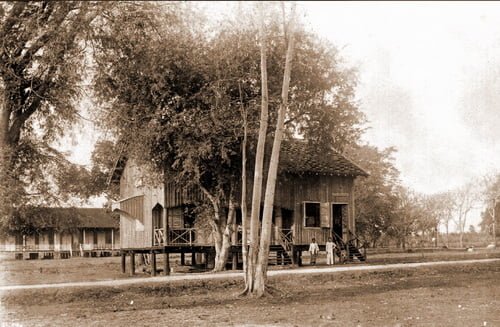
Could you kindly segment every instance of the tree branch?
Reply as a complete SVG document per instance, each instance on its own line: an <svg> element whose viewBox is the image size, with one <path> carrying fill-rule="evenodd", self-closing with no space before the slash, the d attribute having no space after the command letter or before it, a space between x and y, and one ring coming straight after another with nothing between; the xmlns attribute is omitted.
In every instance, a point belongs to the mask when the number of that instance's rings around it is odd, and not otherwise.
<svg viewBox="0 0 500 327"><path fill-rule="evenodd" d="M7 17L0 32L0 40L3 40L9 33L10 35L11 30L14 25L19 19L19 17L21 13L24 9L28 3L23 1L18 1L20 2L15 2L14 5L9 14L9 17Z"/></svg>
<svg viewBox="0 0 500 327"><path fill-rule="evenodd" d="M24 55L20 57L16 64L20 65L22 67L26 66L32 58L33 55L35 54L53 38L60 33L61 33L60 28L62 24L68 16L71 11L75 10L76 7L70 7L66 7L64 12L60 13L51 23L46 32L43 34L26 50ZM24 47L19 47L17 51L22 51ZM78 19L74 21L76 26L78 23ZM69 40L72 42L75 40Z"/></svg>

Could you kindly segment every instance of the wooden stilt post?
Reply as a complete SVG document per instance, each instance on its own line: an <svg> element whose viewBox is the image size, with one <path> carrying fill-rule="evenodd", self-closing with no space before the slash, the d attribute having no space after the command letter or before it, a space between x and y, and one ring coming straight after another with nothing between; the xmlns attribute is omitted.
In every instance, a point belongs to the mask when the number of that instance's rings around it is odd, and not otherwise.
<svg viewBox="0 0 500 327"><path fill-rule="evenodd" d="M232 266L232 270L237 270L238 262L238 252L236 246L238 243L238 230L236 222L236 212L233 212L233 222L232 226L231 243Z"/></svg>
<svg viewBox="0 0 500 327"><path fill-rule="evenodd" d="M135 252L131 251L130 254L130 273L129 271L130 276L136 275L135 274Z"/></svg>
<svg viewBox="0 0 500 327"><path fill-rule="evenodd" d="M153 251L152 250L151 257L152 274L152 276L156 276L157 272L156 255L157 254Z"/></svg>
<svg viewBox="0 0 500 327"><path fill-rule="evenodd" d="M166 276L170 274L170 267L169 258L169 254L168 252L164 252L164 275L166 275Z"/></svg>
<svg viewBox="0 0 500 327"><path fill-rule="evenodd" d="M193 252L191 254L191 265L194 266L196 265L196 254L197 253Z"/></svg>
<svg viewBox="0 0 500 327"><path fill-rule="evenodd" d="M121 252L121 271L122 273L126 273L126 252Z"/></svg>
<svg viewBox="0 0 500 327"><path fill-rule="evenodd" d="M180 263L182 267L183 266L185 265L185 253L183 252L181 252L181 257L180 261L181 259Z"/></svg>
<svg viewBox="0 0 500 327"><path fill-rule="evenodd" d="M300 249L298 252L297 258L298 256L297 260L298 266L302 266L302 252Z"/></svg>
<svg viewBox="0 0 500 327"><path fill-rule="evenodd" d="M238 260L238 254L237 252L233 250L232 253L232 270L237 270Z"/></svg>

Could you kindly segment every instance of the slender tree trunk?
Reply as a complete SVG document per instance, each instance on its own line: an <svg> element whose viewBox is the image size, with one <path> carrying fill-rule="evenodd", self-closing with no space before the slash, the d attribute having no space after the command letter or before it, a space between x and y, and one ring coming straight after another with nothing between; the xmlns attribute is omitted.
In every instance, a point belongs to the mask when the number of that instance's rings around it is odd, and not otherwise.
<svg viewBox="0 0 500 327"><path fill-rule="evenodd" d="M0 173L5 173L6 171L5 167L5 163L9 162L8 155L10 151L9 132L9 126L10 112L9 107L7 104L8 99L4 98L2 91L0 89L0 97L3 97L0 100Z"/></svg>
<svg viewBox="0 0 500 327"><path fill-rule="evenodd" d="M12 212L12 200L13 192L9 192L10 187L13 185L13 174L12 176L13 159L12 155L13 151L13 145L9 133L10 108L8 104L8 99L5 98L0 100L0 200L0 223L5 223ZM0 96L2 96L1 91Z"/></svg>
<svg viewBox="0 0 500 327"><path fill-rule="evenodd" d="M459 232L459 247L462 248L463 248L463 229L462 225L463 225L462 221L463 217L462 216L462 212L460 212L458 224Z"/></svg>
<svg viewBox="0 0 500 327"><path fill-rule="evenodd" d="M267 58L266 47L267 40L264 27L264 14L263 3L259 3L260 9L260 21L259 30L261 45L260 43L261 63L261 111L259 129L259 133L257 145L255 162L251 212L250 223L250 244L248 256L248 262L245 292L253 292L254 288L254 282L255 270L257 262L258 252L259 228L259 221L261 197L262 190L263 176L264 154L268 123L268 97L267 74Z"/></svg>
<svg viewBox="0 0 500 327"><path fill-rule="evenodd" d="M272 230L272 217L274 205L274 200L277 177L280 150L284 132L284 122L286 113L288 106L288 96L291 73L291 67L293 55L294 42L295 4L293 4L289 28L289 37L285 65L282 89L281 99L272 151L267 178L262 227L262 232L260 242L258 261L256 272L255 291L258 297L264 294L267 276L267 272L269 252Z"/></svg>
<svg viewBox="0 0 500 327"><path fill-rule="evenodd" d="M248 126L247 117L247 113L244 107L241 86L239 82L239 90L241 109L243 124L242 158L241 195L241 205L242 227L242 251L243 267L245 282L245 286L247 283L247 265L248 255L247 242L248 244L247 236L247 232L248 228L247 223L248 219L247 214L247 180L246 165L247 159L246 155L247 141L247 130Z"/></svg>
<svg viewBox="0 0 500 327"><path fill-rule="evenodd" d="M446 247L449 248L449 218L446 222Z"/></svg>

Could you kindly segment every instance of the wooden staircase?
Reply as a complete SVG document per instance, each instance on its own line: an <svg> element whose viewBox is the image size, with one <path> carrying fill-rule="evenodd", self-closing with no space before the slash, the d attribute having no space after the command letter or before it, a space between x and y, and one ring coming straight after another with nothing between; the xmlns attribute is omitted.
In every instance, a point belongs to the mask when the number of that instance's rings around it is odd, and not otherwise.
<svg viewBox="0 0 500 327"><path fill-rule="evenodd" d="M290 229L278 229L277 245L271 245L270 252L270 262L272 262L271 259L272 259L271 254L275 253L276 257L275 261L277 265L278 264L285 265L292 264L292 255L293 235L293 231Z"/></svg>
<svg viewBox="0 0 500 327"><path fill-rule="evenodd" d="M333 239L337 246L336 251L337 256L343 261L347 261L352 262L356 260L362 262L366 261L366 252L360 250L364 249L364 243L360 241L358 237L353 233L349 231L350 239L346 242L337 234L333 231Z"/></svg>
<svg viewBox="0 0 500 327"><path fill-rule="evenodd" d="M287 265L292 264L292 259L290 253L284 249L282 245L271 245L270 247L269 258L269 262L268 260L269 265Z"/></svg>
<svg viewBox="0 0 500 327"><path fill-rule="evenodd" d="M360 261L366 261L366 256L362 253L358 247L354 245L354 243L350 241L349 243L348 241L348 251L349 261L353 261L356 259Z"/></svg>

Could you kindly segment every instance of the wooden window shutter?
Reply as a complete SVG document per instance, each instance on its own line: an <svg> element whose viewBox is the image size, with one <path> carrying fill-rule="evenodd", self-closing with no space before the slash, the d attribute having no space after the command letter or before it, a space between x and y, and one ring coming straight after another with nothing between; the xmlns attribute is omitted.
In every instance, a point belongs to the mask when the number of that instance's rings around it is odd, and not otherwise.
<svg viewBox="0 0 500 327"><path fill-rule="evenodd" d="M320 207L321 227L325 228L329 228L330 226L330 206L328 202L326 203L321 203Z"/></svg>

